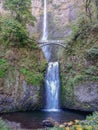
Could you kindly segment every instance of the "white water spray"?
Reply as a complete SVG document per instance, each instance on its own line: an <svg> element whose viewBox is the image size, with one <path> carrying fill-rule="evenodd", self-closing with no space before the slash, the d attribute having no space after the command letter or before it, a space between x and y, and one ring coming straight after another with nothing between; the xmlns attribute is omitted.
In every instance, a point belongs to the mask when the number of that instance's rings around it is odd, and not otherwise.
<svg viewBox="0 0 98 130"><path fill-rule="evenodd" d="M46 103L45 110L50 111L58 111L59 109L59 91L60 87L59 72L59 63L57 62L50 62L48 65L47 71L45 79L45 83L46 95Z"/></svg>

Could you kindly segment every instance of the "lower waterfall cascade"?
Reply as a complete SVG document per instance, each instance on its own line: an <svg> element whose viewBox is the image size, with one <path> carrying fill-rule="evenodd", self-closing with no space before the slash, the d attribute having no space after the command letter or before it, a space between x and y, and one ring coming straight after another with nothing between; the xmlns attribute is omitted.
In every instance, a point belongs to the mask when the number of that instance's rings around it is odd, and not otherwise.
<svg viewBox="0 0 98 130"><path fill-rule="evenodd" d="M59 71L59 63L57 62L49 62L45 78L45 82L46 96L46 101L45 110L48 111L59 111L59 107L60 109L59 104L59 94L60 86Z"/></svg>

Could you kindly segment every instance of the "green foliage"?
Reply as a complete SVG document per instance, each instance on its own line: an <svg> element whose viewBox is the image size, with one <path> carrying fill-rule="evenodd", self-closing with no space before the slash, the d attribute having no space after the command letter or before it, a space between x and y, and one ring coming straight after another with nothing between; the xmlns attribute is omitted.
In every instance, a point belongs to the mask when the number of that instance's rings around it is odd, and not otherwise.
<svg viewBox="0 0 98 130"><path fill-rule="evenodd" d="M96 59L98 56L98 48L92 48L88 50L87 53L87 58L91 60L96 60Z"/></svg>
<svg viewBox="0 0 98 130"><path fill-rule="evenodd" d="M5 76L7 72L8 67L8 63L6 59L0 59L0 78L6 77Z"/></svg>
<svg viewBox="0 0 98 130"><path fill-rule="evenodd" d="M73 63L72 62L68 62L66 66L67 69L71 69L73 67Z"/></svg>
<svg viewBox="0 0 98 130"><path fill-rule="evenodd" d="M1 35L4 42L4 44L5 44L8 45L6 44L21 46L26 45L26 44L28 41L28 33L26 28L22 26L22 24L17 21L18 20L7 18L3 19L2 18L2 23L1 30L2 34Z"/></svg>
<svg viewBox="0 0 98 130"><path fill-rule="evenodd" d="M80 83L80 82L85 80L85 79L84 75L78 74L73 78L74 85L75 84L76 85Z"/></svg>
<svg viewBox="0 0 98 130"><path fill-rule="evenodd" d="M47 62L48 61L44 60L43 61L40 65L39 70L41 73L45 74L47 63Z"/></svg>
<svg viewBox="0 0 98 130"><path fill-rule="evenodd" d="M5 122L0 118L0 130L8 130L8 128Z"/></svg>
<svg viewBox="0 0 98 130"><path fill-rule="evenodd" d="M26 80L28 84L31 84L36 86L41 85L44 77L43 74L33 71L31 71L25 68L21 68L20 72L24 75Z"/></svg>
<svg viewBox="0 0 98 130"><path fill-rule="evenodd" d="M90 75L95 75L98 69L94 66L91 66L87 68L83 71L87 74Z"/></svg>
<svg viewBox="0 0 98 130"><path fill-rule="evenodd" d="M87 127L85 126L92 126L92 129L91 130L93 130L93 129L96 130L98 130L93 128L98 128L98 112L94 112L96 113L93 113L93 115L87 116L86 120L84 121L80 121L80 123L83 127L83 128ZM84 129L82 129L84 130L86 129Z"/></svg>
<svg viewBox="0 0 98 130"><path fill-rule="evenodd" d="M10 16L14 18L22 24L25 25L28 23L29 24L34 25L34 21L36 21L36 18L33 16L32 15L30 11L32 10L30 10L31 8L31 0L5 0L4 3L5 8L9 10L10 10L11 14L12 15Z"/></svg>
<svg viewBox="0 0 98 130"><path fill-rule="evenodd" d="M0 23L1 27L0 25L1 35L1 39L6 45L10 45L21 46L19 47L23 46L28 45L26 44L32 43L34 42L34 38L32 39L29 38L29 32L27 30L27 25L31 25L34 26L34 21L35 23L36 19L34 16L32 16L30 8L31 10L31 0L4 0L4 7L8 10L10 11L9 16L6 15L6 18L2 17L0 19Z"/></svg>

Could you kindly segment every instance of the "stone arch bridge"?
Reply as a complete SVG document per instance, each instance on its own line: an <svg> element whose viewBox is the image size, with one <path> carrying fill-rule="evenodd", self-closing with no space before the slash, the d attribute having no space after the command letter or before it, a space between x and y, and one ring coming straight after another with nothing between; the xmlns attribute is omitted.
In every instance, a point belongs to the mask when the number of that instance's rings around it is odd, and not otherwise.
<svg viewBox="0 0 98 130"><path fill-rule="evenodd" d="M49 45L54 45L63 46L61 47L66 48L66 46L63 40L40 40L39 43L39 47L41 47Z"/></svg>

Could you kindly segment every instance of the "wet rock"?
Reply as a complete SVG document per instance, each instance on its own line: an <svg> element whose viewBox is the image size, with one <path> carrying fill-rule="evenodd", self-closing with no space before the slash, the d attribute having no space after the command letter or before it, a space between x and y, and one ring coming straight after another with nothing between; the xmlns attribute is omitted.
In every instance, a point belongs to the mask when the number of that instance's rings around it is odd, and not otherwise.
<svg viewBox="0 0 98 130"><path fill-rule="evenodd" d="M56 122L51 118L49 118L47 119L42 121L42 125L46 127L54 127L55 126L55 122L57 124L57 122Z"/></svg>
<svg viewBox="0 0 98 130"><path fill-rule="evenodd" d="M43 126L50 127L54 127L54 125L51 121L47 120L44 120L42 123Z"/></svg>
<svg viewBox="0 0 98 130"><path fill-rule="evenodd" d="M40 89L39 88L41 87L36 87L32 85L27 85L27 83L25 81L21 82L21 83L20 85L20 80L17 78L16 78L17 82L16 80L17 83L16 84L12 84L9 80L10 79L6 79L5 86L4 86L2 91L0 91L0 113L6 112L21 111L31 110L38 109L40 106L40 101L39 103L40 98L39 93L40 93ZM16 77L19 77L17 75L16 75ZM1 89L1 85L0 87ZM11 78L11 75L10 76Z"/></svg>
<svg viewBox="0 0 98 130"><path fill-rule="evenodd" d="M90 82L88 81L83 84L80 84L76 86L73 88L72 87L73 91L73 93L71 97L67 101L63 99L64 103L64 107L71 108L76 110L87 111L98 111L98 83ZM71 94L72 92L72 91L70 92ZM66 95L65 98L66 100Z"/></svg>

